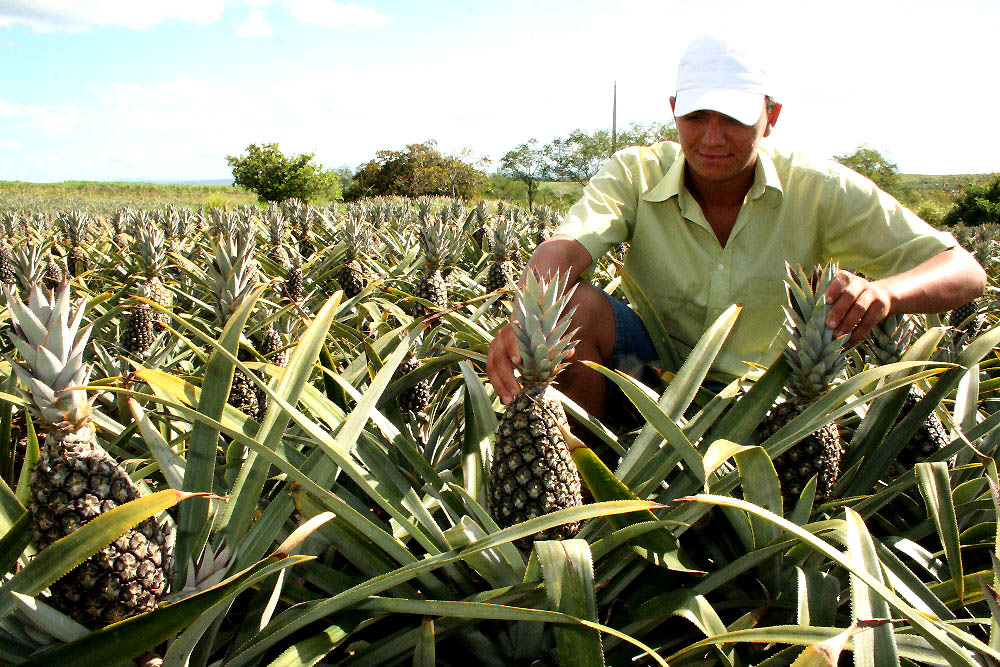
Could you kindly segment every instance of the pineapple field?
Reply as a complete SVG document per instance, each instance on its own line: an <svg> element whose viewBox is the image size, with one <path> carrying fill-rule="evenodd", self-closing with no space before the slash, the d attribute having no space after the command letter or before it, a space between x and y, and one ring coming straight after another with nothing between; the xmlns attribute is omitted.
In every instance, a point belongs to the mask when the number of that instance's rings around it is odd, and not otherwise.
<svg viewBox="0 0 1000 667"><path fill-rule="evenodd" d="M48 210L17 194L0 199L0 347L0 664L277 665L668 665L987 665L1000 663L1000 352L997 230L987 226L955 230L988 271L990 283L984 298L945 315L887 317L863 345L848 348L826 328L822 294L837 266L788 267L786 354L768 368L755 368L726 385L704 382L740 308L728 309L683 359L622 266L622 246L594 267L593 283L635 305L659 347L662 384L650 388L619 372L598 368L633 404L642 424L629 432L603 424L560 394L555 383L573 348L565 280L528 278L522 291L514 286L532 250L561 220L554 209L446 199L370 199L346 205L220 203L214 206L119 202ZM504 408L485 377L486 352L496 330L513 319L518 337L522 393Z"/></svg>

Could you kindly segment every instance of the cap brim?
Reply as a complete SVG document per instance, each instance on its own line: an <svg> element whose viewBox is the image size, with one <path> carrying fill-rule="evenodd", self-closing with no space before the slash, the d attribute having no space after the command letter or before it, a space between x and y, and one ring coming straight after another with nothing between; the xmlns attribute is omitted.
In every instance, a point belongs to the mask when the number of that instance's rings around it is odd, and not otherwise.
<svg viewBox="0 0 1000 667"><path fill-rule="evenodd" d="M764 95L752 92L718 89L688 89L676 92L674 116L681 117L698 110L709 110L724 114L733 118L744 125L755 125L760 118L764 107Z"/></svg>

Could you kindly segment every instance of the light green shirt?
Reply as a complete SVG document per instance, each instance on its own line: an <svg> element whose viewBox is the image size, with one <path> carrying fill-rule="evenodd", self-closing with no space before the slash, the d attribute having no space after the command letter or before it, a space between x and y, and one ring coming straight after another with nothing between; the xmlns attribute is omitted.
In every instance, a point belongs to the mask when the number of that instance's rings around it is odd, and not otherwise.
<svg viewBox="0 0 1000 667"><path fill-rule="evenodd" d="M651 301L680 352L685 355L723 311L736 302L744 308L717 359L714 370L730 375L741 375L749 369L745 361L769 366L785 346L779 335L783 319L785 262L809 268L833 258L844 268L880 278L906 271L958 243L949 233L937 231L867 179L833 161L812 163L801 155L760 148L755 176L725 247L721 246L695 199L684 185L684 159L678 143L663 142L647 147L633 147L616 153L589 182L581 199L570 210L557 232L577 239L596 260L615 244L630 241L624 267Z"/></svg>

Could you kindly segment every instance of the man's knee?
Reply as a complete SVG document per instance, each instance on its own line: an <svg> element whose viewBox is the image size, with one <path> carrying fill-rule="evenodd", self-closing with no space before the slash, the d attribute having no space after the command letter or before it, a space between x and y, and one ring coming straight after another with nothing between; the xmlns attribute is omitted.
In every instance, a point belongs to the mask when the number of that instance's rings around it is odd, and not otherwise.
<svg viewBox="0 0 1000 667"><path fill-rule="evenodd" d="M602 359L609 360L614 351L615 339L615 324L614 313L606 293L593 285L581 282L577 287L569 304L569 308L574 308L572 319L573 327L579 329L574 336L584 344L594 346Z"/></svg>

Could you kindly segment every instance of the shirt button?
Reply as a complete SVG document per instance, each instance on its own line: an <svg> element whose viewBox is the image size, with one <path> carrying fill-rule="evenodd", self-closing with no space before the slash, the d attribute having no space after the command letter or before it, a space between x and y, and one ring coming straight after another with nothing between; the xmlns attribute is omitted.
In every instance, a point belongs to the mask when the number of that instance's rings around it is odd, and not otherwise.
<svg viewBox="0 0 1000 667"><path fill-rule="evenodd" d="M717 267L718 270L720 271L724 270L724 264L722 264L720 263Z"/></svg>

